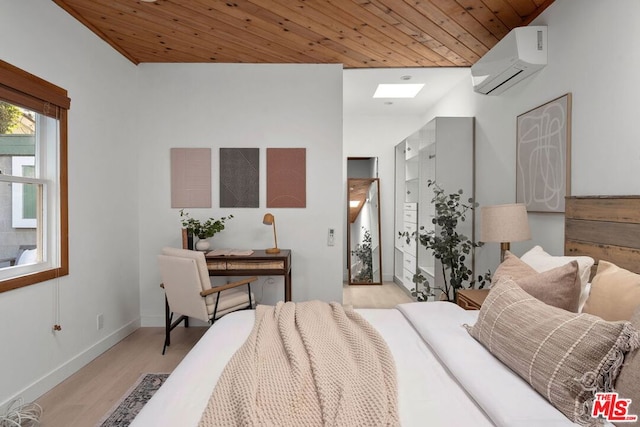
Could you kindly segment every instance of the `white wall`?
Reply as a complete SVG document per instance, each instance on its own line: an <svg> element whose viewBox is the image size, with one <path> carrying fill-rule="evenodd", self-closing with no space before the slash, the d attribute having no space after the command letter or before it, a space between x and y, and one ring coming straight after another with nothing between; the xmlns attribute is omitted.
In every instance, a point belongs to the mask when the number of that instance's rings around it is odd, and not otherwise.
<svg viewBox="0 0 640 427"><path fill-rule="evenodd" d="M72 102L69 117L69 276L0 294L0 407L15 395L21 395L27 402L34 399L132 331L139 324L137 169L138 162L134 134L136 130L136 68L52 2L39 0L0 0L0 58L67 90ZM52 328L56 320L56 290L59 286L60 332L53 333ZM97 331L96 315L104 314L104 329Z"/></svg>
<svg viewBox="0 0 640 427"><path fill-rule="evenodd" d="M164 245L181 246L179 212L170 207L169 151L171 147L212 147L213 209L187 209L196 218L221 217L232 213L235 217L227 223L226 229L211 240L213 247L265 248L273 245L273 230L261 223L266 209L266 147L306 147L307 187L307 207L303 209L269 209L276 217L279 247L292 249L292 297L294 301L313 299L342 301L342 255L345 248L327 245L328 228L336 229L336 241L342 242L346 162L342 150L342 67L338 65L178 64L140 65L140 153L139 178L141 191L139 200L140 226L140 284L142 325L163 325L163 295L158 286L160 282L156 256ZM221 147L260 147L260 207L256 209L219 209L219 151ZM275 276L273 285L258 286L256 291L259 302L274 303L283 297L283 278Z"/></svg>
<svg viewBox="0 0 640 427"><path fill-rule="evenodd" d="M640 194L640 129L637 125L637 103L640 98L640 86L637 80L637 71L640 67L640 50L636 47L640 34L637 18L640 14L640 3L634 0L618 1L613 9L609 3L596 0L574 1L556 0L532 25L548 25L548 65L540 72L499 96L485 96L473 93L470 84L461 84L425 115L426 121L436 116L476 116L476 148L477 152L476 195L481 205L515 202L516 116L571 91L573 99L571 155L572 171L571 186L573 195L611 195ZM529 217L533 240L512 245L513 252L520 255L537 243L554 255L563 253L564 214L530 213ZM480 273L491 267L494 272L499 256L498 244L488 244L479 250L478 265Z"/></svg>

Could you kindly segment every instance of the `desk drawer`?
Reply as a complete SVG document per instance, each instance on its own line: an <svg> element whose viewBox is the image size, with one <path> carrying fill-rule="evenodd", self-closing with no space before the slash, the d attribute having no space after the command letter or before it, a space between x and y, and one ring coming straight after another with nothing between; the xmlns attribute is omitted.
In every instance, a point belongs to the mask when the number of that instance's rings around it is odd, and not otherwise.
<svg viewBox="0 0 640 427"><path fill-rule="evenodd" d="M247 261L246 260L240 261L235 261L231 260L226 262L227 266L227 270L274 270L279 269L281 270L285 268L285 261L267 261L263 260Z"/></svg>
<svg viewBox="0 0 640 427"><path fill-rule="evenodd" d="M227 262L225 261L215 261L207 260L207 266L208 270L226 270L227 268Z"/></svg>
<svg viewBox="0 0 640 427"><path fill-rule="evenodd" d="M285 260L277 260L273 261L269 260L207 260L207 266L208 270L216 271L237 270L284 270L285 266Z"/></svg>

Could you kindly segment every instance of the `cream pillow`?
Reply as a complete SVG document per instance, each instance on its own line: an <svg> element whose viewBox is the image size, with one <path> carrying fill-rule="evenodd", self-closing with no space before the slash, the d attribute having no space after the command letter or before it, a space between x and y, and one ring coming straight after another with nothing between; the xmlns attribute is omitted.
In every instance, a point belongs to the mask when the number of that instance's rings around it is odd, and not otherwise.
<svg viewBox="0 0 640 427"><path fill-rule="evenodd" d="M535 246L519 258L537 271L542 272L565 264L573 260L577 261L579 268L579 273L581 285L581 292L579 300L579 312L590 294L587 288L591 273L591 268L595 262L593 258L586 256L553 256L549 254L540 246Z"/></svg>
<svg viewBox="0 0 640 427"><path fill-rule="evenodd" d="M476 324L467 328L472 336L481 343L497 358L519 375L554 406L572 421L585 424L591 421L591 409L596 393L612 391L624 355L640 346L637 330L628 322L608 322L598 317L583 313L571 313L543 303L525 292L511 279L502 279L494 286L481 307Z"/></svg>
<svg viewBox="0 0 640 427"><path fill-rule="evenodd" d="M507 250L504 261L499 265L493 277L496 282L506 278L512 279L526 292L543 302L547 304L573 312L577 312L581 290L581 284L578 272L578 265L576 261L572 261L564 265L539 273Z"/></svg>
<svg viewBox="0 0 640 427"><path fill-rule="evenodd" d="M636 349L625 356L624 363L615 384L615 388L621 398L632 400L627 413L640 416L640 350ZM631 323L636 329L640 330L640 306L635 312L631 319ZM616 424L622 426L627 426L638 425L638 423L625 423Z"/></svg>
<svg viewBox="0 0 640 427"><path fill-rule="evenodd" d="M583 309L584 312L599 316L606 320L612 321L619 320L630 320L637 307L640 306L640 275L636 274L609 262L600 260L598 267L597 272L592 281L590 294Z"/></svg>

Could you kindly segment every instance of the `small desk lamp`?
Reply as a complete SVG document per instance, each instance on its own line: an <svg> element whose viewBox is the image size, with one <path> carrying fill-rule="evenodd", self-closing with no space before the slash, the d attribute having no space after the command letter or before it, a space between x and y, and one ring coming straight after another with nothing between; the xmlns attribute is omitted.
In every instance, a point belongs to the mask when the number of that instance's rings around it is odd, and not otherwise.
<svg viewBox="0 0 640 427"><path fill-rule="evenodd" d="M481 207L481 231L480 242L499 242L501 250L500 262L504 261L505 252L510 249L510 242L522 241L531 239L531 235L529 226L526 208L524 204L506 204L502 205L486 206Z"/></svg>
<svg viewBox="0 0 640 427"><path fill-rule="evenodd" d="M270 213L266 213L264 216L263 220L263 224L268 225L273 225L274 239L275 247L273 248L269 248L264 251L268 254L276 254L280 253L280 249L278 249L277 244L277 238L275 222L275 217Z"/></svg>

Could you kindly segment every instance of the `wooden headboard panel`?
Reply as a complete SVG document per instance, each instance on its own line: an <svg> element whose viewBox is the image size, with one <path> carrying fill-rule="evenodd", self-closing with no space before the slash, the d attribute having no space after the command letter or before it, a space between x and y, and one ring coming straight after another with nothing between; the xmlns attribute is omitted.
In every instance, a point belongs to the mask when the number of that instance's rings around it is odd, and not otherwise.
<svg viewBox="0 0 640 427"><path fill-rule="evenodd" d="M595 273L598 261L602 259L613 263L623 268L640 274L640 196L584 196L566 198L565 225L565 254L570 256L585 255L595 258L596 264L592 270L592 278Z"/></svg>

